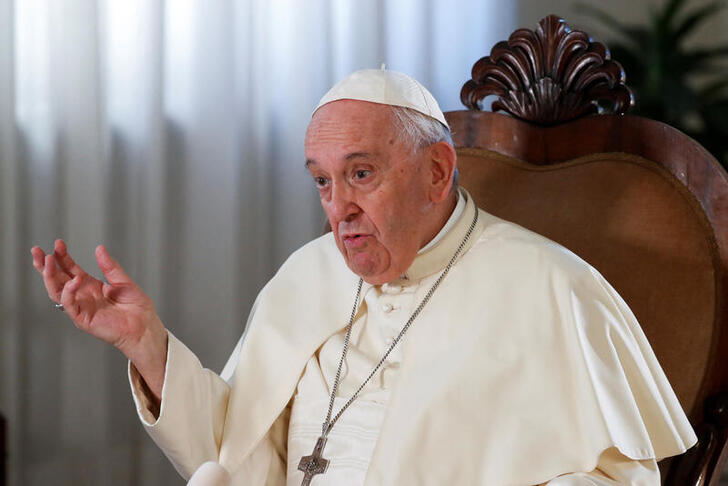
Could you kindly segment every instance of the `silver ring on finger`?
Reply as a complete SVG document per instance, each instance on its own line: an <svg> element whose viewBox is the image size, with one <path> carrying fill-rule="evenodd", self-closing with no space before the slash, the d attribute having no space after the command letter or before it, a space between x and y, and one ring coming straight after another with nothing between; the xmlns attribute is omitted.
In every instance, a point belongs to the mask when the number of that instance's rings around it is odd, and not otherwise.
<svg viewBox="0 0 728 486"><path fill-rule="evenodd" d="M55 309L59 310L60 311L65 311L63 304L57 303L54 304Z"/></svg>

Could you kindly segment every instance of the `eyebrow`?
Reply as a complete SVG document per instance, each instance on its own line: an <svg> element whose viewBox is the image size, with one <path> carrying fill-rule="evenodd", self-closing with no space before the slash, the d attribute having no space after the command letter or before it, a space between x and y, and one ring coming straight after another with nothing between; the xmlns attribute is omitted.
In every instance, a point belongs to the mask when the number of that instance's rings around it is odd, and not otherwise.
<svg viewBox="0 0 728 486"><path fill-rule="evenodd" d="M348 154L343 158L347 161L349 161L361 158L368 159L377 157L374 153L366 152L353 152ZM315 165L318 163L313 159L306 159L305 164L305 168L309 168L311 165Z"/></svg>
<svg viewBox="0 0 728 486"><path fill-rule="evenodd" d="M346 161L353 160L359 158L370 158L374 157L374 154L367 152L352 152L354 153L347 154L345 158Z"/></svg>

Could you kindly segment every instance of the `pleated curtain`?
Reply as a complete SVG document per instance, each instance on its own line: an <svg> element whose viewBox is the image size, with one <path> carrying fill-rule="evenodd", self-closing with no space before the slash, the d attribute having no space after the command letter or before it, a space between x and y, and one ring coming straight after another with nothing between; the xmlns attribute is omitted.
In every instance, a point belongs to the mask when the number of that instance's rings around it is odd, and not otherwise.
<svg viewBox="0 0 728 486"><path fill-rule="evenodd" d="M128 389L125 360L120 353L75 329L68 318L53 308L31 264L29 249L37 243L49 251L55 238L66 238L71 253L84 268L99 277L92 252L102 242L155 302L165 325L193 349L206 367L219 371L240 335L256 293L291 252L323 231L324 218L312 183L304 168L303 139L311 111L328 87L354 69L386 67L410 73L432 89L444 109L459 109L458 93L474 61L515 27L512 10L493 1L193 0L0 0L0 410L9 421L10 479L11 485L137 485L184 484L138 424Z"/></svg>

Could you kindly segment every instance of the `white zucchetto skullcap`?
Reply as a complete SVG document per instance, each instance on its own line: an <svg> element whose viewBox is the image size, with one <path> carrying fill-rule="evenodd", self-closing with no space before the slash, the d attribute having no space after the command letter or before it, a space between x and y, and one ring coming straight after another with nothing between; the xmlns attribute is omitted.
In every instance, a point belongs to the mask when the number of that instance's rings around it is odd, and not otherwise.
<svg viewBox="0 0 728 486"><path fill-rule="evenodd" d="M331 102L344 99L349 99L410 108L437 120L450 129L436 100L428 90L413 78L403 73L381 69L366 69L353 72L335 85L323 96L314 112L324 105Z"/></svg>

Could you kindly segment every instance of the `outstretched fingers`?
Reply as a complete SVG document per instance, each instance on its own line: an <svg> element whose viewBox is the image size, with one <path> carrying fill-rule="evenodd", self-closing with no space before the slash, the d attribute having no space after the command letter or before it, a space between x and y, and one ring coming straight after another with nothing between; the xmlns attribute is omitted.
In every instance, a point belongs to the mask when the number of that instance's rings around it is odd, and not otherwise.
<svg viewBox="0 0 728 486"><path fill-rule="evenodd" d="M33 266L38 272L42 274L45 264L45 259L46 253L38 246L34 246L31 250L31 254L33 258Z"/></svg>
<svg viewBox="0 0 728 486"><path fill-rule="evenodd" d="M54 252L53 254L61 269L72 278L78 275L83 275L84 271L72 258L68 252L65 242L61 239L56 239L54 246Z"/></svg>
<svg viewBox="0 0 728 486"><path fill-rule="evenodd" d="M82 283L83 275L78 275L70 280L63 286L60 298L60 304L62 304L65 311L78 327L78 319L80 312L80 307L77 301L76 294Z"/></svg>
<svg viewBox="0 0 728 486"><path fill-rule="evenodd" d="M54 256L49 254L50 255L45 255L43 265L41 270L39 270L42 274L45 286L50 299L57 303L60 301L62 290L70 278L66 275L58 272Z"/></svg>
<svg viewBox="0 0 728 486"><path fill-rule="evenodd" d="M119 264L110 255L107 250L103 245L96 246L95 254L98 265L108 282L113 285L116 284L128 284L133 282Z"/></svg>

